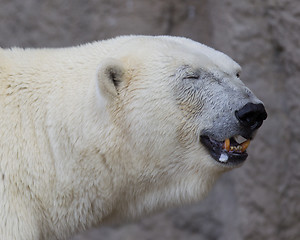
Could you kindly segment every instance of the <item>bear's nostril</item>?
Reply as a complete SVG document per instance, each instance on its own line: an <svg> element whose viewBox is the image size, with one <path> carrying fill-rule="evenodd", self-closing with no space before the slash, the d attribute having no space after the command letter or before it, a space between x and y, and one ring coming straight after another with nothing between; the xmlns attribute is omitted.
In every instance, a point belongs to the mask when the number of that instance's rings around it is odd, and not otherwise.
<svg viewBox="0 0 300 240"><path fill-rule="evenodd" d="M239 110L236 111L235 114L240 123L245 127L250 128L253 130L257 129L262 125L263 119L264 121L267 117L267 114L263 105L264 104L259 104L247 103L246 105Z"/></svg>

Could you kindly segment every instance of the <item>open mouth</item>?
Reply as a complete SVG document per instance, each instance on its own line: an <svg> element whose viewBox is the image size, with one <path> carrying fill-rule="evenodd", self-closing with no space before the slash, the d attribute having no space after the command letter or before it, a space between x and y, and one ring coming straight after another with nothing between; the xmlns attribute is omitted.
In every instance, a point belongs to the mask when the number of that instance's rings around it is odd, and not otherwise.
<svg viewBox="0 0 300 240"><path fill-rule="evenodd" d="M200 138L201 143L205 146L210 153L213 158L218 162L223 164L236 165L241 163L245 161L248 156L246 150L250 143L250 139L248 139L240 143L238 143L237 138L238 140L238 136L225 139L224 141L218 141L211 138L205 135L201 135Z"/></svg>

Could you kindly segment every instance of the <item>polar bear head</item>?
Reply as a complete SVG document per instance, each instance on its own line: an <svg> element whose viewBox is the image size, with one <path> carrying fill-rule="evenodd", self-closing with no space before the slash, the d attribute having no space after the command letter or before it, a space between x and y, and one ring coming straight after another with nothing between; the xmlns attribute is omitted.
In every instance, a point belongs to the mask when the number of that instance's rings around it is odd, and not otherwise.
<svg viewBox="0 0 300 240"><path fill-rule="evenodd" d="M246 148L267 115L262 103L240 80L241 67L229 57L222 53L206 46L188 39L175 37L132 37L111 40L118 42L109 53L109 57L103 60L98 72L98 82L99 100L103 101L110 120L117 132L110 141L119 142L113 148L114 156L119 156L110 163L116 174L127 185L122 187L122 199L118 200L119 211L114 216L127 215L134 216L167 206L197 201L205 194L220 173L241 165L247 157ZM241 143L238 136L245 138Z"/></svg>

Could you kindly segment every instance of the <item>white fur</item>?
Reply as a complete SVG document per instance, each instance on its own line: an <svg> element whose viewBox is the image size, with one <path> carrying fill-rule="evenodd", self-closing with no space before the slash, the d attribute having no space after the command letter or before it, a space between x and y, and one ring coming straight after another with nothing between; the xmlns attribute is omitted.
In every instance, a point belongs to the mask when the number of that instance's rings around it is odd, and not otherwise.
<svg viewBox="0 0 300 240"><path fill-rule="evenodd" d="M186 117L179 109L172 91L175 83L171 77L179 66L186 64L202 68L222 76L231 76L234 87L242 84L234 75L240 71L240 66L224 54L200 44L184 38L166 37L128 36L71 48L57 49L0 49L0 203L0 239L12 240L17 239L66 239L75 233L105 222L118 221L124 218L133 218L172 206L197 201L203 197L224 168L215 163L199 141L199 130L210 115L206 112L195 128L184 125ZM122 84L116 97L108 97L104 95L98 83L98 72L108 59L115 59L121 62L125 70ZM184 129L190 129L183 138L178 129L181 124Z"/></svg>

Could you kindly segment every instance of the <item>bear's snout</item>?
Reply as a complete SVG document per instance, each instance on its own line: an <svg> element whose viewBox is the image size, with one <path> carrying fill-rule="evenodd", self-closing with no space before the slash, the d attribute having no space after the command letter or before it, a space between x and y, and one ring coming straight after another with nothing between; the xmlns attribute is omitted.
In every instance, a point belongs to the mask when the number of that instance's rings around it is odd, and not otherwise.
<svg viewBox="0 0 300 240"><path fill-rule="evenodd" d="M251 133L259 128L267 117L267 113L263 104L260 104L248 103L245 105L240 109L235 112L235 115L241 125L250 133Z"/></svg>

